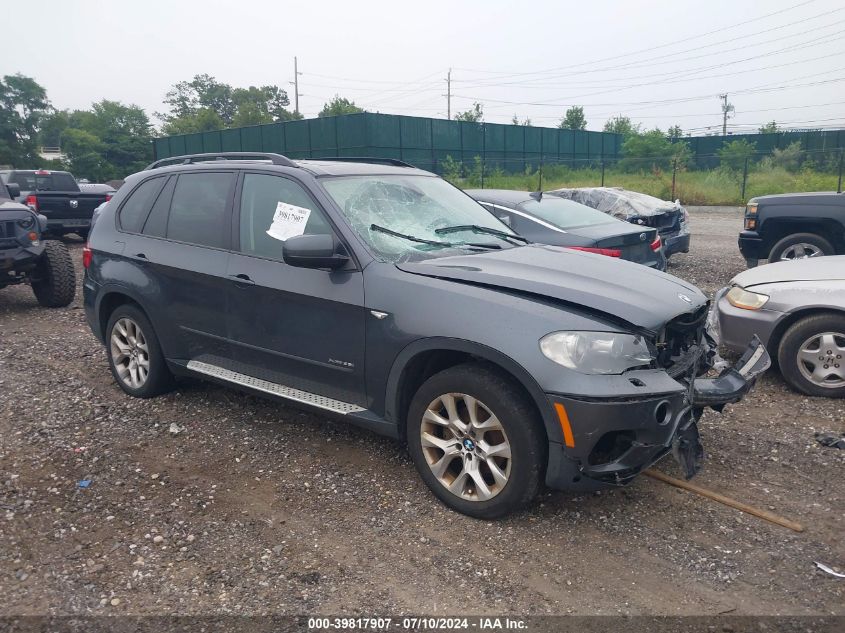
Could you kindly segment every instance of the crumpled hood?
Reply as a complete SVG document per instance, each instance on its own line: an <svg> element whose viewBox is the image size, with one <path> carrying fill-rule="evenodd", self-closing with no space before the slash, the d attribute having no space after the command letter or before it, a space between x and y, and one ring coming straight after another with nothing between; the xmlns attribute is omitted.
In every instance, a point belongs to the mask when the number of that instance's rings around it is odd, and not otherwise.
<svg viewBox="0 0 845 633"><path fill-rule="evenodd" d="M840 280L845 279L845 255L837 256L817 257L785 262L778 262L749 269L740 273L733 278L730 285L739 285L746 288L764 284L799 281L817 281Z"/></svg>
<svg viewBox="0 0 845 633"><path fill-rule="evenodd" d="M668 321L681 314L692 311L704 305L707 299L697 288L676 277L633 263L613 258L555 246L533 244L511 249L397 264L399 269L409 273L495 287L547 297L583 307L586 311L600 312L616 320L621 319L640 328L657 331Z"/></svg>

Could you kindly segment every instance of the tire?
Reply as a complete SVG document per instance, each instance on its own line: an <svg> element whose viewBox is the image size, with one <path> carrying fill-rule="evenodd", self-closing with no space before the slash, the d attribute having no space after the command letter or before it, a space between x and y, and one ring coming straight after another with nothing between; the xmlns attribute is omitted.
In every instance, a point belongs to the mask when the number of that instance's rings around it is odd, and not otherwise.
<svg viewBox="0 0 845 633"><path fill-rule="evenodd" d="M786 382L795 389L807 395L845 398L845 315L828 313L810 316L797 321L785 333L778 348L778 362L781 373Z"/></svg>
<svg viewBox="0 0 845 633"><path fill-rule="evenodd" d="M58 241L49 240L44 243L45 249L35 271L31 284L33 292L39 304L45 307L55 308L67 306L74 300L76 289L76 278L72 260L66 246Z"/></svg>
<svg viewBox="0 0 845 633"><path fill-rule="evenodd" d="M786 237L777 242L772 248L769 254L768 261L772 263L779 261L786 261L811 257L831 255L835 254L835 250L829 241L815 233L797 233ZM806 253L802 257L801 252Z"/></svg>
<svg viewBox="0 0 845 633"><path fill-rule="evenodd" d="M512 381L486 365L475 363L451 367L429 378L418 390L410 404L406 428L410 454L421 477L436 496L447 506L466 515L481 519L493 519L521 509L532 501L540 489L546 462L546 436L535 409ZM475 418L479 425L489 427L469 434L469 407L475 408ZM458 422L449 427L446 418ZM451 407L455 415L450 415L446 407ZM496 476L490 464L496 466ZM480 479L484 486L476 485ZM509 448L508 458L504 449ZM439 416L431 414L439 410Z"/></svg>
<svg viewBox="0 0 845 633"><path fill-rule="evenodd" d="M117 384L129 395L140 398L149 398L165 393L174 387L174 378L167 365L154 329L143 311L133 304L124 304L117 307L112 313L108 321L106 332L106 348L110 369Z"/></svg>

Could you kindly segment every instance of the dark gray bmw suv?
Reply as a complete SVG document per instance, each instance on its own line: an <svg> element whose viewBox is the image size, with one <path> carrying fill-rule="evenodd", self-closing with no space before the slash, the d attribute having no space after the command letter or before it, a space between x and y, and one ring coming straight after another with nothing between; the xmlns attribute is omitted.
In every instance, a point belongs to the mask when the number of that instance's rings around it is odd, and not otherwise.
<svg viewBox="0 0 845 633"><path fill-rule="evenodd" d="M405 442L424 481L444 503L466 514L490 519L527 504L543 483L564 490L623 484L671 451L691 477L702 455L696 423L705 405L716 408L741 399L770 361L764 347L754 340L737 366L714 378L701 378L711 365L713 343L704 331L708 302L698 289L670 275L599 255L526 242L468 196L440 178L397 161L366 159L291 160L278 154L225 154L183 156L158 162L130 178L97 215L84 255L86 316L94 333L105 345L115 381L130 395L147 398L166 391L178 375L191 375L314 408Z"/></svg>

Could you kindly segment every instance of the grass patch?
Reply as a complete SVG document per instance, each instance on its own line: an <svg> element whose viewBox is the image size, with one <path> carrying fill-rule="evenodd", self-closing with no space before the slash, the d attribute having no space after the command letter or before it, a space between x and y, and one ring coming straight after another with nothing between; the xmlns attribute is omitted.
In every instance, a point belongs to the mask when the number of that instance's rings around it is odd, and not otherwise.
<svg viewBox="0 0 845 633"><path fill-rule="evenodd" d="M838 174L807 170L789 171L781 167L757 167L748 173L744 200L742 196L742 174L722 169L679 171L676 175L675 196L685 205L743 205L752 197L769 194L816 191L835 191L838 183ZM606 168L604 175L604 186L619 187L652 195L665 200L672 199L672 173L661 170L630 172ZM602 175L600 167L584 168L572 168L562 165L544 166L542 178L542 189L549 190L564 187L601 187ZM535 191L539 188L540 178L538 170L530 170L517 174L506 174L499 170L484 175L483 188ZM480 169L473 169L464 178L447 173L446 178L461 188L478 188L482 186Z"/></svg>

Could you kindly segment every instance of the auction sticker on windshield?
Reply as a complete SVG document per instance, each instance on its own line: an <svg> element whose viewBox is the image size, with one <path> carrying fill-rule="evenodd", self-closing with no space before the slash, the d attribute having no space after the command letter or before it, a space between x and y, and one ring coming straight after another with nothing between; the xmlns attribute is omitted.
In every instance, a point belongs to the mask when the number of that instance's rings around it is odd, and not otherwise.
<svg viewBox="0 0 845 633"><path fill-rule="evenodd" d="M277 205L271 226L266 232L271 237L278 240L284 241L291 237L299 236L303 234L312 210L279 201Z"/></svg>

